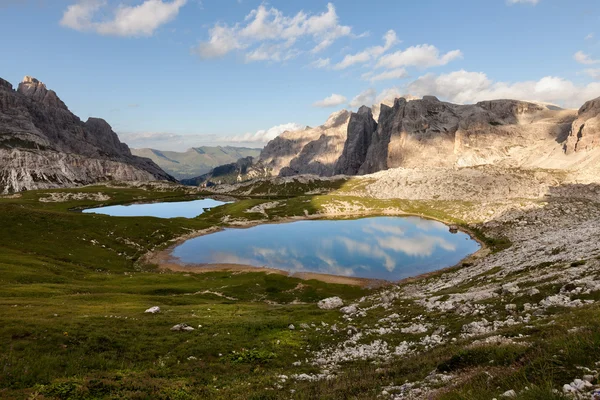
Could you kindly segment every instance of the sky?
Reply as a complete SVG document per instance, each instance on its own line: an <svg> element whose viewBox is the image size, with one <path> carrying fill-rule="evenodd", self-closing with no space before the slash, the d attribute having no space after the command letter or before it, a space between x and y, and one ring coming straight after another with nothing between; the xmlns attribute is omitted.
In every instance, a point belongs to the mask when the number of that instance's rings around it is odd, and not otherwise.
<svg viewBox="0 0 600 400"><path fill-rule="evenodd" d="M183 150L196 145L222 145L260 147L283 131L323 124L331 113L344 108L352 110L404 95L434 95L445 101L466 104L489 99L508 98L546 102L577 109L586 101L600 96L600 3L596 0L385 0L356 1L342 0L67 0L0 0L0 40L2 44L0 76L16 86L26 74L38 78L57 93L70 109L83 120L91 116L104 118L130 147L151 147L163 150Z"/></svg>

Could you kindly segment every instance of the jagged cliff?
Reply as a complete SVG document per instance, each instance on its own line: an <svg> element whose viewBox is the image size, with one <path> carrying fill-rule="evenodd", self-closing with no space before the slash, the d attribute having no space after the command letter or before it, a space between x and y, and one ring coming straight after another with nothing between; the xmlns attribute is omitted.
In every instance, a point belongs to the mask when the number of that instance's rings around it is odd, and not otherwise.
<svg viewBox="0 0 600 400"><path fill-rule="evenodd" d="M422 99L397 98L393 103L383 104L371 108L364 106L355 113L344 111L333 114L325 125L317 128L283 134L269 143L262 152L258 162L268 167L273 175L285 176L309 173L323 176L368 174L391 168L421 168L425 167L452 168L485 165L497 165L510 168L571 168L577 165L583 157L569 157L573 153L600 149L600 98L586 103L579 111L562 109L555 106L515 100L502 100L486 101L470 105L459 105L443 102L432 96L426 96ZM598 158L587 155L588 165Z"/></svg>
<svg viewBox="0 0 600 400"><path fill-rule="evenodd" d="M8 192L46 188L73 186L111 180L129 181L174 180L149 159L133 156L126 144L120 142L117 135L106 121L96 118L90 118L85 122L73 115L53 90L48 90L43 83L34 78L26 76L15 91L9 82L0 78L0 192Z"/></svg>
<svg viewBox="0 0 600 400"><path fill-rule="evenodd" d="M324 125L314 128L307 128L301 131L285 132L268 143L261 153L259 162L274 175L287 176L301 174L312 174L324 176L332 176L335 171L335 165L342 153L346 139L351 113L343 109L342 111L332 114Z"/></svg>

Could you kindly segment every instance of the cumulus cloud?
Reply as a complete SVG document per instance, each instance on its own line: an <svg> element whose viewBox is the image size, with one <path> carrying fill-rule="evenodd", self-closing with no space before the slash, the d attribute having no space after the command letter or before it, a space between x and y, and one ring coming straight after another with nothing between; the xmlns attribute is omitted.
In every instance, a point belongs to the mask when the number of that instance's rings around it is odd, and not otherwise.
<svg viewBox="0 0 600 400"><path fill-rule="evenodd" d="M507 2L509 5L520 4L527 4L534 5L534 6L538 4L540 0L507 0Z"/></svg>
<svg viewBox="0 0 600 400"><path fill-rule="evenodd" d="M388 70L380 73L376 73L370 72L362 75L363 80L369 80L372 82L387 80L397 79L401 79L405 78L409 76L408 71L404 68L395 68L397 69Z"/></svg>
<svg viewBox="0 0 600 400"><path fill-rule="evenodd" d="M600 60L593 59L590 55L587 54L582 51L577 51L579 52L575 53L574 58L577 62L581 64L588 65L599 64Z"/></svg>
<svg viewBox="0 0 600 400"><path fill-rule="evenodd" d="M371 88L362 92L356 96L350 101L349 105L351 108L355 108L360 107L364 105L368 105L369 106L375 103L377 92L375 89Z"/></svg>
<svg viewBox="0 0 600 400"><path fill-rule="evenodd" d="M454 50L442 55L439 50L433 45L424 44L422 45L412 46L404 50L401 50L382 56L377 63L377 67L391 69L412 66L422 68L427 68L445 65L452 61L463 57L461 50Z"/></svg>
<svg viewBox="0 0 600 400"><path fill-rule="evenodd" d="M428 95L435 95L449 101L462 104L495 99L513 99L548 102L568 107L578 107L586 101L600 96L600 82L595 82L584 85L578 85L566 79L550 76L544 77L537 81L509 82L499 82L489 79L486 74L479 72L470 72L461 70L445 74L427 74L421 77L407 85L404 92L419 96Z"/></svg>
<svg viewBox="0 0 600 400"><path fill-rule="evenodd" d="M210 59L222 57L236 50L249 50L245 57L246 62L261 61L269 60L278 62L291 59L302 52L296 45L300 39L309 39L313 43L310 52L317 53L328 47L341 37L350 36L352 32L351 27L340 24L334 5L329 3L326 11L319 14L311 15L301 11L291 16L286 16L279 10L273 7L269 8L262 4L248 14L243 22L232 25L222 24L217 24L209 30L209 39L199 43L192 51L204 59Z"/></svg>
<svg viewBox="0 0 600 400"><path fill-rule="evenodd" d="M81 31L92 31L103 35L126 36L150 36L161 26L175 19L179 12L180 8L186 4L187 0L175 0L171 1L155 0L145 0L140 5L130 6L122 4L112 10L112 17L107 19L100 18L104 10L108 8L107 0L82 0L67 7L60 22L62 26Z"/></svg>
<svg viewBox="0 0 600 400"><path fill-rule="evenodd" d="M400 42L394 30L390 30L383 36L384 44L381 46L376 46L370 47L358 53L346 55L342 61L334 65L332 69L338 70L342 70L354 65L366 63L379 57L395 45Z"/></svg>
<svg viewBox="0 0 600 400"><path fill-rule="evenodd" d="M235 136L228 141L235 143L256 143L264 145L264 144L278 136L284 132L289 131L297 131L305 128L306 127L296 123L288 123L275 126L266 130L260 130L255 133L248 133L241 135Z"/></svg>
<svg viewBox="0 0 600 400"><path fill-rule="evenodd" d="M330 96L324 99L316 102L312 105L315 107L325 108L338 106L342 104L346 103L347 99L345 96L338 94L333 94Z"/></svg>

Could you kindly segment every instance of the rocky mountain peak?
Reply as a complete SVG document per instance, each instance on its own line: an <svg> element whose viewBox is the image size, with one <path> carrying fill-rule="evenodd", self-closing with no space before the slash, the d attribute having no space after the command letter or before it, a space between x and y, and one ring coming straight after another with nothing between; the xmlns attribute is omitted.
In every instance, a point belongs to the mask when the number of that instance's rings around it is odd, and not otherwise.
<svg viewBox="0 0 600 400"><path fill-rule="evenodd" d="M596 98L587 102L580 108L578 112L578 116L581 118L590 117L596 116L600 114L600 97Z"/></svg>
<svg viewBox="0 0 600 400"><path fill-rule="evenodd" d="M33 100L46 106L60 108L68 111L68 107L64 104L53 90L48 90L45 84L37 79L30 76L25 76L23 80L18 87L17 92Z"/></svg>
<svg viewBox="0 0 600 400"><path fill-rule="evenodd" d="M585 103L578 111L577 119L573 122L569 136L564 144L563 150L567 154L592 150L600 146L600 97Z"/></svg>
<svg viewBox="0 0 600 400"><path fill-rule="evenodd" d="M426 95L427 96L423 96L422 100L428 102L437 102L439 103L440 101L436 96Z"/></svg>
<svg viewBox="0 0 600 400"><path fill-rule="evenodd" d="M357 113L363 115L363 114L367 114L372 113L372 112L371 108L363 105L358 109Z"/></svg>
<svg viewBox="0 0 600 400"><path fill-rule="evenodd" d="M13 88L12 84L5 80L1 78L0 79L0 89L7 89L11 91L13 90Z"/></svg>
<svg viewBox="0 0 600 400"><path fill-rule="evenodd" d="M27 76L19 85L17 91L12 90L12 85L0 78L0 193L47 188L76 186L111 180L126 181L174 180L149 159L133 156L126 144L120 142L117 135L105 120L97 118L90 118L84 123L76 115L72 114L56 94L37 79Z"/></svg>
<svg viewBox="0 0 600 400"><path fill-rule="evenodd" d="M344 124L347 123L350 117L351 113L350 111L344 109L338 112L336 112L330 115L330 116L326 122L323 126L326 128L334 128Z"/></svg>

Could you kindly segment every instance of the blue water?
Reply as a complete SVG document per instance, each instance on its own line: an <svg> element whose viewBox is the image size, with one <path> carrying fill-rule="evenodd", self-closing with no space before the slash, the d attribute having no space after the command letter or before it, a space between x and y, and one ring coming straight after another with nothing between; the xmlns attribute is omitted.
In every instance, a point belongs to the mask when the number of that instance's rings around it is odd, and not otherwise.
<svg viewBox="0 0 600 400"><path fill-rule="evenodd" d="M292 272L310 272L343 276L389 280L393 281L452 266L481 247L478 243L462 232L451 234L447 226L439 222L413 217L378 217L353 220L324 220L262 225L246 229L230 229L188 240L174 249L173 256L185 264L236 264L275 268Z"/></svg>
<svg viewBox="0 0 600 400"><path fill-rule="evenodd" d="M225 202L218 201L211 199L204 199L200 200L181 202L166 202L146 204L138 204L111 206L83 210L84 213L93 213L124 217L134 217L146 216L162 218L174 218L178 217L193 218L203 213L205 210L225 204Z"/></svg>

